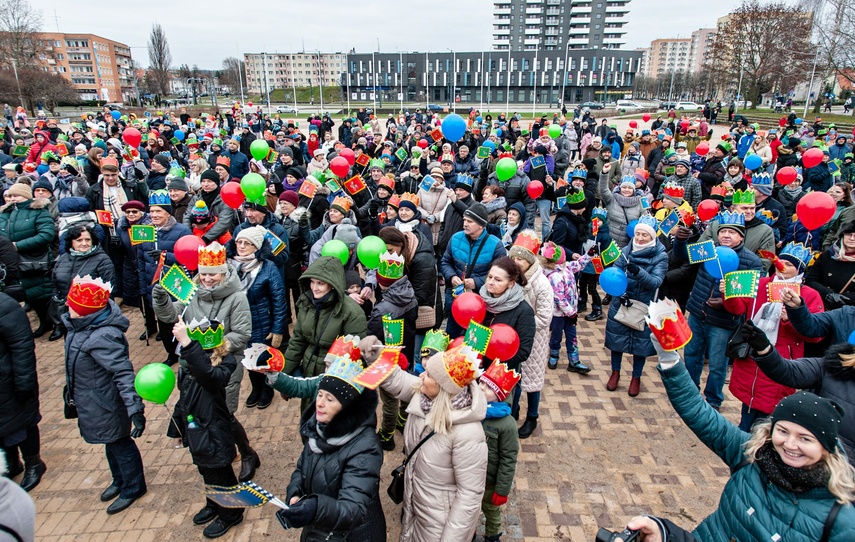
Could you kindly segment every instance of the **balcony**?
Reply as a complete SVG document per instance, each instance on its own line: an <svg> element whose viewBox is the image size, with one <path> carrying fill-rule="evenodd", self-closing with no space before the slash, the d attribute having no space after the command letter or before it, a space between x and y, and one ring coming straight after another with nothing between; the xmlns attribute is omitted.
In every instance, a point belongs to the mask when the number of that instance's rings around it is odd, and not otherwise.
<svg viewBox="0 0 855 542"><path fill-rule="evenodd" d="M510 33L510 28L502 28L494 27L493 32L494 35L509 35Z"/></svg>
<svg viewBox="0 0 855 542"><path fill-rule="evenodd" d="M574 27L569 29L569 33L571 36L576 35L576 36L583 35L587 36L590 32L590 28L585 26L581 27Z"/></svg>
<svg viewBox="0 0 855 542"><path fill-rule="evenodd" d="M531 5L538 4L542 4L543 2L543 0L526 0L526 4Z"/></svg>
<svg viewBox="0 0 855 542"><path fill-rule="evenodd" d="M506 7L497 7L495 8L494 9L494 15L510 15L511 13L511 9Z"/></svg>
<svg viewBox="0 0 855 542"><path fill-rule="evenodd" d="M540 38L527 38L523 41L525 45L537 45L541 42Z"/></svg>
<svg viewBox="0 0 855 542"><path fill-rule="evenodd" d="M546 4L549 5L560 6L563 2L563 0L546 0Z"/></svg>
<svg viewBox="0 0 855 542"><path fill-rule="evenodd" d="M541 33L541 29L539 28L526 28L524 33L528 36L529 35L537 35Z"/></svg>
<svg viewBox="0 0 855 542"><path fill-rule="evenodd" d="M588 14L587 16L579 17L571 17L570 21L569 21L571 25L582 24L590 25L591 21L591 18Z"/></svg>
<svg viewBox="0 0 855 542"><path fill-rule="evenodd" d="M548 39L545 41L545 45L548 46L556 46L560 45L560 44L559 40L555 39Z"/></svg>
<svg viewBox="0 0 855 542"><path fill-rule="evenodd" d="M557 29L555 28L549 28L543 33L548 36L557 36L559 33Z"/></svg>
<svg viewBox="0 0 855 542"><path fill-rule="evenodd" d="M546 25L555 26L559 25L560 23L558 18L547 18L546 21Z"/></svg>
<svg viewBox="0 0 855 542"><path fill-rule="evenodd" d="M494 6L505 5L510 5L512 2L512 0L494 0Z"/></svg>
<svg viewBox="0 0 855 542"><path fill-rule="evenodd" d="M549 16L556 16L560 15L560 9L556 8L547 8L546 13Z"/></svg>
<svg viewBox="0 0 855 542"><path fill-rule="evenodd" d="M624 5L625 6L607 6L606 8L606 12L607 14L614 13L628 13L630 10L628 6Z"/></svg>
<svg viewBox="0 0 855 542"><path fill-rule="evenodd" d="M534 7L526 10L526 15L538 15L538 16L543 14L543 9L540 7Z"/></svg>
<svg viewBox="0 0 855 542"><path fill-rule="evenodd" d="M541 17L531 18L527 17L525 20L525 24L528 25L539 25L543 24L543 21Z"/></svg>
<svg viewBox="0 0 855 542"><path fill-rule="evenodd" d="M572 6L570 12L570 16L577 15L582 15L582 14L590 16L592 9L590 5L585 6Z"/></svg>
<svg viewBox="0 0 855 542"><path fill-rule="evenodd" d="M587 36L583 37L575 37L571 36L568 40L569 45L585 45L589 42Z"/></svg>

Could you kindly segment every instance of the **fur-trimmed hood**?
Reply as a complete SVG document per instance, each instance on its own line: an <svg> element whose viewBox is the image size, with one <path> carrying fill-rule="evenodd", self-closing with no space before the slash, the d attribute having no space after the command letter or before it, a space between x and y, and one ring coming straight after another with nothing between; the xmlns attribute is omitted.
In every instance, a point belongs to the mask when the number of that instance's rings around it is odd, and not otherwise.
<svg viewBox="0 0 855 542"><path fill-rule="evenodd" d="M24 201L17 205L23 208L33 210L47 209L51 204L50 198L35 198L33 199ZM16 204L11 202L3 205L0 209L0 213L5 212L11 212Z"/></svg>
<svg viewBox="0 0 855 542"><path fill-rule="evenodd" d="M828 374L838 380L855 382L855 367L849 367L843 366L840 354L851 355L855 355L855 346L848 343L840 343L830 347L827 351L823 359L823 364Z"/></svg>
<svg viewBox="0 0 855 542"><path fill-rule="evenodd" d="M377 424L376 410L378 403L378 394L375 390L365 389L354 401L342 409L329 424L323 428L323 438L317 433L317 422L315 418L315 400L308 406L301 416L301 434L307 438L316 438L322 447L334 449L345 443L337 444L331 441L341 440L348 435L358 433L363 427L368 426L373 431Z"/></svg>

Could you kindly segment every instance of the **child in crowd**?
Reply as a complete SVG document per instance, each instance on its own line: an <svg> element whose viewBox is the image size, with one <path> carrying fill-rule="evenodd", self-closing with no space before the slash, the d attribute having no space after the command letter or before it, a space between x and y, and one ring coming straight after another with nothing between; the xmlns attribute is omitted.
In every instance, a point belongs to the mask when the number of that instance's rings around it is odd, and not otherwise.
<svg viewBox="0 0 855 542"><path fill-rule="evenodd" d="M349 270L345 272L345 277L347 290L347 294L353 296L360 296L360 293L364 286L364 282L357 270ZM373 302L369 299L367 300L363 300L361 306L367 319L370 316L373 309Z"/></svg>
<svg viewBox="0 0 855 542"><path fill-rule="evenodd" d="M551 328L551 334L549 343L550 353L548 364L549 369L556 369L558 362L561 345L562 333L565 337L569 361L568 370L582 374L590 373L591 368L581 363L579 356L576 331L578 293L575 277L591 260L597 248L591 247L588 252L575 260L567 261L564 249L551 242L544 244L542 265L553 289L555 303Z"/></svg>

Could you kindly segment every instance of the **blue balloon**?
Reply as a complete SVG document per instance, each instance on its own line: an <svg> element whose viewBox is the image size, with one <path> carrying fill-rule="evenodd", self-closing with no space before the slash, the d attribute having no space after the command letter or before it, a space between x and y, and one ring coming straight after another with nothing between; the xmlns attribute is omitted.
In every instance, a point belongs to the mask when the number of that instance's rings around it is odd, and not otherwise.
<svg viewBox="0 0 855 542"><path fill-rule="evenodd" d="M744 164L745 168L751 170L756 170L762 166L762 160L757 154L753 154L745 158Z"/></svg>
<svg viewBox="0 0 855 542"><path fill-rule="evenodd" d="M483 119L481 118L483 117L479 116L477 117L476 118L476 122L481 123Z"/></svg>
<svg viewBox="0 0 855 542"><path fill-rule="evenodd" d="M849 344L854 345L855 345L855 331L853 331L849 336L848 340Z"/></svg>
<svg viewBox="0 0 855 542"><path fill-rule="evenodd" d="M716 246L717 259L711 260L704 262L704 267L710 275L717 279L722 279L725 274L738 270L739 264L739 258L735 251L728 247L722 246Z"/></svg>
<svg viewBox="0 0 855 542"><path fill-rule="evenodd" d="M184 141L185 137L185 135L183 131L181 130L176 130L174 133L174 137L175 137L180 141Z"/></svg>
<svg viewBox="0 0 855 542"><path fill-rule="evenodd" d="M495 151L496 147L494 142L490 140L486 140L483 145L484 146L490 148L491 152L494 151Z"/></svg>
<svg viewBox="0 0 855 542"><path fill-rule="evenodd" d="M634 231L636 226L638 222L638 220L633 220L628 223L626 229L626 233L631 240L634 236Z"/></svg>
<svg viewBox="0 0 855 542"><path fill-rule="evenodd" d="M446 139L452 142L457 142L462 138L466 131L466 122L460 115L452 114L444 118L441 125L441 131Z"/></svg>
<svg viewBox="0 0 855 542"><path fill-rule="evenodd" d="M600 274L599 283L602 288L606 293L615 297L619 297L625 293L628 285L628 280L626 275L622 270L612 267L605 270Z"/></svg>
<svg viewBox="0 0 855 542"><path fill-rule="evenodd" d="M501 129L497 129L495 132L496 137L501 137L503 132L502 131Z"/></svg>
<svg viewBox="0 0 855 542"><path fill-rule="evenodd" d="M110 114L114 120L119 120L121 117L121 112L116 110L112 110Z"/></svg>
<svg viewBox="0 0 855 542"><path fill-rule="evenodd" d="M803 121L804 120L800 118L796 118L795 120L795 124L798 125L800 125Z"/></svg>

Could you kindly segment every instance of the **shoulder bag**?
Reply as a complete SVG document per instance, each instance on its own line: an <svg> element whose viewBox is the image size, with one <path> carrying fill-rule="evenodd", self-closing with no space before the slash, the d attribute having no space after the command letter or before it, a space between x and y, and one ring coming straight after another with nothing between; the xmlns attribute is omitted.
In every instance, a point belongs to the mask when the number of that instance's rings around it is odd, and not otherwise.
<svg viewBox="0 0 855 542"><path fill-rule="evenodd" d="M436 433L432 431L420 441L410 454L409 453L400 466L393 470L391 474L392 479L387 489L387 493L392 501L396 504L400 504L403 500L404 496L405 484L404 478L407 464L421 446Z"/></svg>

